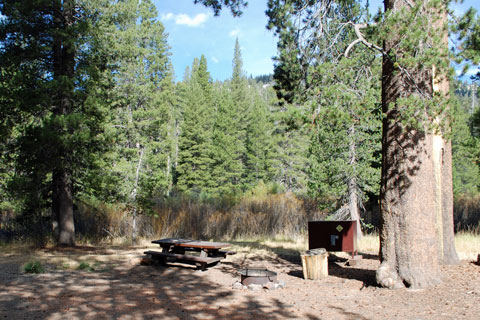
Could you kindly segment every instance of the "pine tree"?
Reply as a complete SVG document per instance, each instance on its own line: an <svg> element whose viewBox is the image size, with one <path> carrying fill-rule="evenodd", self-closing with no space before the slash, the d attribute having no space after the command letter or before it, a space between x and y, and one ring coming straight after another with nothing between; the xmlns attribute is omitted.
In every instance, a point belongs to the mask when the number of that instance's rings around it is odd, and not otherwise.
<svg viewBox="0 0 480 320"><path fill-rule="evenodd" d="M304 98L309 91L321 90L316 84L316 75L310 72L310 66L320 65L341 54L349 55L356 44L360 43L382 54L384 60L382 74L382 106L384 115L382 145L382 175L381 208L382 212L381 255L383 262L377 273L377 280L381 285L389 287L408 285L415 287L429 286L438 280L437 274L439 262L453 262L457 260L453 243L451 164L450 144L445 139L449 124L447 98L448 90L447 69L449 65L446 49L446 31L443 27L445 20L443 2L435 0L407 3L395 0L385 1L385 6L388 10L377 35L385 42L383 49L372 40L366 40L375 30L369 29L367 24L344 13L355 9L356 3L352 1L333 2L323 1L307 3L300 1L269 1L270 27L275 27L280 36L280 63L275 70L281 96L289 100ZM335 50L335 43L342 41L346 24L354 27L356 38L343 50ZM323 42L330 44L331 55L325 59L318 59L317 53ZM426 239L437 245L407 247L409 243L420 241ZM328 26L337 19L341 28L332 34ZM421 186L435 178L435 188L428 189ZM293 19L288 13L293 13L299 19ZM333 12L338 12L334 17L328 15ZM443 151L439 152L440 145Z"/></svg>
<svg viewBox="0 0 480 320"><path fill-rule="evenodd" d="M313 5L308 15L322 11L320 19L314 19L315 23L306 28L298 17L304 13L299 3L285 11L270 10L271 21L276 24L280 39L279 43L280 55L277 59L274 76L277 81L275 87L280 98L287 102L309 106L313 131L311 135L311 145L309 150L308 183L310 195L320 200L325 207L333 211L341 209L337 218L359 220L362 204L368 199L367 193L378 193L379 176L380 132L380 117L379 106L380 94L378 62L367 53L355 52L348 57L338 53L346 52L350 43L355 39L353 31L344 27L343 21L359 21L364 13L353 3L338 5L333 5L327 10L319 4ZM318 36L312 36L311 32L317 32ZM358 235L362 234L358 223Z"/></svg>
<svg viewBox="0 0 480 320"><path fill-rule="evenodd" d="M250 113L252 112L251 107L252 103L248 95L248 83L243 70L243 63L241 55L241 51L239 42L237 37L235 44L234 51L234 57L232 63L233 70L232 73L232 77L230 86L233 105L237 117L235 129L236 133L237 143L241 145L242 151L241 159L243 168L242 177L242 184L247 184L246 176L247 174L245 170L247 163L247 152L246 148L247 142L247 127Z"/></svg>
<svg viewBox="0 0 480 320"><path fill-rule="evenodd" d="M309 170L309 190L311 195L324 201L330 210L335 210L343 206L338 213L340 219L351 218L357 220L360 216L360 209L367 200L369 194L378 195L380 176L380 153L381 117L379 108L380 90L378 79L379 70L370 64L368 57L359 53L349 58L343 58L336 62L323 63L316 76L322 79L317 85L321 90L319 95L320 99L312 101L314 130L310 147L311 163ZM364 74L361 82L355 81L358 74ZM359 228L357 234L362 234Z"/></svg>
<svg viewBox="0 0 480 320"><path fill-rule="evenodd" d="M12 184L23 196L24 212L32 217L31 221L43 213L45 208L50 207L54 218L58 223L58 244L71 246L75 244L75 232L73 216L73 201L75 197L75 187L80 185L84 169L95 166L96 155L104 149L104 128L105 102L99 88L108 85L104 72L108 55L107 38L103 36L105 29L104 20L108 19L105 4L101 1L82 2L73 0L63 1L40 1L31 2L3 1L0 7L2 16L0 31L0 62L2 74L8 73L12 78L10 84L15 85L18 95L14 101L2 98L2 109L7 108L17 114L14 125L16 133L11 141L16 153L15 163L16 175Z"/></svg>
<svg viewBox="0 0 480 320"><path fill-rule="evenodd" d="M252 97L247 120L246 135L246 162L245 166L246 172L246 183L252 188L261 181L266 182L272 180L274 174L273 161L274 163L275 151L273 137L273 125L267 103L262 96L259 88L254 85L250 85L248 96Z"/></svg>
<svg viewBox="0 0 480 320"><path fill-rule="evenodd" d="M465 83L458 83L457 81L455 91L457 96L454 100L453 107L454 122L452 128L453 185L454 196L459 196L468 195L472 196L478 194L480 185L479 148L479 140L473 136L471 131L472 105L472 97L475 93L468 89Z"/></svg>
<svg viewBox="0 0 480 320"><path fill-rule="evenodd" d="M116 138L113 173L117 180L119 192L119 200L131 207L133 217L132 240L136 242L136 216L141 211L147 211L154 196L166 195L171 184L171 163L172 147L171 138L172 134L173 76L171 69L167 42L163 25L156 20L157 13L152 1L127 0L118 3L118 10L125 13L117 24L116 37L117 41L115 49L118 57L116 63L118 67L114 78L116 85L112 93L115 98L116 113L112 122Z"/></svg>
<svg viewBox="0 0 480 320"><path fill-rule="evenodd" d="M244 173L244 168L242 158L244 151L244 145L239 142L239 127L238 114L232 97L229 82L221 86L217 86L217 93L215 119L213 131L213 164L212 177L215 193L221 195L238 194L242 188L242 177Z"/></svg>
<svg viewBox="0 0 480 320"><path fill-rule="evenodd" d="M300 194L306 195L307 191L308 178L306 171L309 165L308 153L310 132L310 125L305 123L309 109L302 105L294 105L273 103L272 118L275 124L273 134L273 142L276 147L272 150L275 154L273 163L274 177L274 181L286 191L294 192Z"/></svg>
<svg viewBox="0 0 480 320"><path fill-rule="evenodd" d="M200 60L195 59L192 66L191 75L185 85L185 90L181 99L183 114L179 139L178 164L176 168L177 182L177 188L181 191L198 195L203 192L208 193L213 183L211 180L212 156L213 149L212 145L213 113L214 115L213 102L213 88L207 66L206 58L202 55Z"/></svg>

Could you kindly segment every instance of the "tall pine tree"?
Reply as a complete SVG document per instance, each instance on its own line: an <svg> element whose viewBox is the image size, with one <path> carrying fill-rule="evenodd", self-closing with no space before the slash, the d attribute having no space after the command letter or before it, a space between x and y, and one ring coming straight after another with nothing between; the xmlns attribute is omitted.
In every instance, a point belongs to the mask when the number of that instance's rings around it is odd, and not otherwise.
<svg viewBox="0 0 480 320"><path fill-rule="evenodd" d="M83 1L79 0L53 1L2 1L0 8L2 16L0 24L0 61L2 76L6 74L11 77L10 85L14 85L18 94L14 100L2 99L2 110L10 109L19 116L8 118L16 121L8 126L16 125L15 134L10 141L15 157L16 174L13 184L24 199L24 213L32 217L30 221L44 212L44 208L51 208L53 217L58 223L58 244L71 246L75 244L75 232L73 214L73 203L76 188L85 169L94 165L96 156L104 147L104 100L98 88L107 84L104 71L107 63L107 51L104 20L108 18L104 1Z"/></svg>
<svg viewBox="0 0 480 320"><path fill-rule="evenodd" d="M210 74L207 69L207 63L206 58L202 55L200 59L195 59L193 63L190 76L186 82L181 99L183 114L178 145L178 163L176 169L177 188L180 191L198 195L204 192L208 192L213 184L211 180L212 156L212 131L214 118L213 97L214 92Z"/></svg>

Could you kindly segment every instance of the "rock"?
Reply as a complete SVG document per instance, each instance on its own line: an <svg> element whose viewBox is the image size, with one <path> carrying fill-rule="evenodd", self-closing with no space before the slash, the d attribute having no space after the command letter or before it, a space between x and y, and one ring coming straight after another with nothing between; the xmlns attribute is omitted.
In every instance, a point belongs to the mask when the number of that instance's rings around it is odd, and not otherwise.
<svg viewBox="0 0 480 320"><path fill-rule="evenodd" d="M285 282L283 281L279 281L278 283L278 287L281 288L285 288L286 286Z"/></svg>
<svg viewBox="0 0 480 320"><path fill-rule="evenodd" d="M262 286L257 284L252 284L248 285L248 288L249 290L257 292L262 290Z"/></svg>
<svg viewBox="0 0 480 320"><path fill-rule="evenodd" d="M276 290L278 288L278 284L274 282L270 281L266 283L263 286L263 288L270 290Z"/></svg>
<svg viewBox="0 0 480 320"><path fill-rule="evenodd" d="M244 287L240 282L236 282L232 285L232 289L238 290L242 290Z"/></svg>

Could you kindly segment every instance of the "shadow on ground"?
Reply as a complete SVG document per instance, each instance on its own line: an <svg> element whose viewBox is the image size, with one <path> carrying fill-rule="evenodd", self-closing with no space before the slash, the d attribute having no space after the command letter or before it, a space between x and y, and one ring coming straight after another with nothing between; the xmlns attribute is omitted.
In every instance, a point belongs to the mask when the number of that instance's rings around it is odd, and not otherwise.
<svg viewBox="0 0 480 320"><path fill-rule="evenodd" d="M98 318L120 318L127 315L132 318L139 319L278 319L296 318L296 315L287 310L287 306L277 299L274 304L268 303L260 296L247 295L239 299L234 297L235 293L230 287L220 286L210 280L200 271L179 265L171 266L143 265L115 262L104 272L88 272L84 271L51 269L40 275L25 274L20 269L20 261L7 261L2 258L0 264L0 286L5 289L0 293L0 314L5 315L7 319L54 319L77 318L83 319ZM71 251L63 252L56 251L57 254L71 254ZM232 299L237 299L236 303L232 303ZM90 247L87 253L92 251Z"/></svg>
<svg viewBox="0 0 480 320"><path fill-rule="evenodd" d="M249 247L253 249L262 249L273 253L277 258L262 257L250 258L243 263L231 264L231 268L229 268L228 272L247 266L256 265L262 266L265 262L274 263L281 265L288 262L290 269L287 274L300 278L303 278L300 254L299 250L290 249L280 246L274 246L266 245L258 241L240 241L236 242L229 242L234 245L242 247ZM329 275L335 277L346 279L362 281L364 287L377 286L376 279L375 270L365 269L361 268L361 261L355 266L346 266L348 259L334 254L330 254L329 259ZM378 255L360 253L364 259L378 260Z"/></svg>

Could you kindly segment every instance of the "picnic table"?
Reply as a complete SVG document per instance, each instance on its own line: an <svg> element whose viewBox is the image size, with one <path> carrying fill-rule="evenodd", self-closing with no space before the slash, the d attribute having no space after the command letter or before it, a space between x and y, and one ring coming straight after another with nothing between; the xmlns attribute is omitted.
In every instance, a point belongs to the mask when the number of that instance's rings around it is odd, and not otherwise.
<svg viewBox="0 0 480 320"><path fill-rule="evenodd" d="M221 250L230 247L230 243L213 242L174 238L168 238L164 239L156 240L152 241L152 243L160 245L163 251L145 251L144 253L151 257L152 259L157 260L164 264L167 262L180 262L194 264L203 271L205 271L207 266L216 264L227 257L227 255L234 254L234 252L223 250Z"/></svg>

